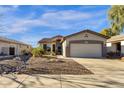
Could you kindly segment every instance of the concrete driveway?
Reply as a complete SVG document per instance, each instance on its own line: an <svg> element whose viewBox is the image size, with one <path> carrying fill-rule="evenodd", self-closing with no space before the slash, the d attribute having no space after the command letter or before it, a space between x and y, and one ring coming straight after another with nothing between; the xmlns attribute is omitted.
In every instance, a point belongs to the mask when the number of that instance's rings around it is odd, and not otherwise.
<svg viewBox="0 0 124 93"><path fill-rule="evenodd" d="M42 88L61 88L65 87L66 88L78 88L82 87L83 88L87 87L90 88L94 87L98 87L117 88L124 87L124 62L122 62L118 60L100 59L96 59L82 58L71 58L80 64L86 67L86 68L90 70L95 74L91 75L43 75L39 74L35 75L26 75L22 74L20 75L12 74L0 76L0 87L15 87L19 88L22 87L29 88L33 87L37 88L41 87Z"/></svg>
<svg viewBox="0 0 124 93"><path fill-rule="evenodd" d="M90 70L96 75L124 75L124 62L120 61L121 60L111 59L100 59L86 58L73 58L73 60L74 60L80 64L84 66Z"/></svg>

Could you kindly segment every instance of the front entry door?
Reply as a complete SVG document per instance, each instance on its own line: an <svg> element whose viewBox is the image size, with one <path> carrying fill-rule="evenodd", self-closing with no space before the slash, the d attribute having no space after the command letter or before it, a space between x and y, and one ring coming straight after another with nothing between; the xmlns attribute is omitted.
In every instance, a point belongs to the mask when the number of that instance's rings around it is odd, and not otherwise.
<svg viewBox="0 0 124 93"><path fill-rule="evenodd" d="M119 55L120 57L121 53L121 44L119 43L117 43L117 48L116 46L117 51L117 55Z"/></svg>
<svg viewBox="0 0 124 93"><path fill-rule="evenodd" d="M10 47L9 50L9 55L15 55L15 48L14 47Z"/></svg>

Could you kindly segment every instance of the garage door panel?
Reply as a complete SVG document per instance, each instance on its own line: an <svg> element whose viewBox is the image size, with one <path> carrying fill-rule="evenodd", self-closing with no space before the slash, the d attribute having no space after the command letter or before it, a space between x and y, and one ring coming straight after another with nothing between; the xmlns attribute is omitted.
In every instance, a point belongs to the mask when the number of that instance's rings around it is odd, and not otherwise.
<svg viewBox="0 0 124 93"><path fill-rule="evenodd" d="M102 57L102 48L101 44L70 44L70 56L73 57Z"/></svg>

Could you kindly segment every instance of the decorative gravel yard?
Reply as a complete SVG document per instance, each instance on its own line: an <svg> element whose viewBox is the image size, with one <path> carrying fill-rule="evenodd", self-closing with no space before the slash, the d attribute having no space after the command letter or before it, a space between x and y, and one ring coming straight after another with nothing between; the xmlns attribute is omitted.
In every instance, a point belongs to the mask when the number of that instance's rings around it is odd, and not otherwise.
<svg viewBox="0 0 124 93"><path fill-rule="evenodd" d="M61 59L50 57L38 57L36 58L31 58L28 62L28 66L27 64L26 69L21 71L20 73L29 74L66 74L77 75L92 74L93 74L93 73L83 66L72 60L66 59Z"/></svg>

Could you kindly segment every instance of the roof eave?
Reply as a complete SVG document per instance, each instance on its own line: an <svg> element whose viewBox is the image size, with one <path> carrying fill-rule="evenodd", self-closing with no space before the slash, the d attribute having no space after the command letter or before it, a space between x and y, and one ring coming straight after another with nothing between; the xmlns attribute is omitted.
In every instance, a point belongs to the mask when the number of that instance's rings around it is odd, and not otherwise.
<svg viewBox="0 0 124 93"><path fill-rule="evenodd" d="M66 39L75 35L78 34L85 32L89 32L95 34L104 38L109 39L109 37L96 32L88 29L84 30L83 30L79 32L69 35L68 35L64 37Z"/></svg>

